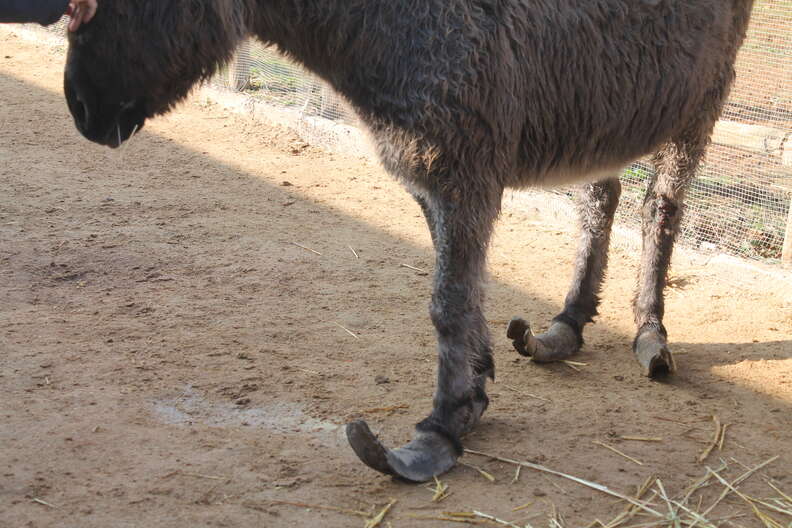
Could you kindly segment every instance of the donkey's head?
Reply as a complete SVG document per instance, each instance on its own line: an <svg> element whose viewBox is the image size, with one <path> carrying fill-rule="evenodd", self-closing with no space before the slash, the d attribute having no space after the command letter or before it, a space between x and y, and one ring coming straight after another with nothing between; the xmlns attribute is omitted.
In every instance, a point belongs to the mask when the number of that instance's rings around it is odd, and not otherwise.
<svg viewBox="0 0 792 528"><path fill-rule="evenodd" d="M68 105L79 131L89 140L115 148L143 126L146 119L166 112L186 96L196 83L212 75L220 64L228 60L246 32L241 2L230 0L102 0L94 19L69 36L69 49L64 81L64 88Z"/></svg>

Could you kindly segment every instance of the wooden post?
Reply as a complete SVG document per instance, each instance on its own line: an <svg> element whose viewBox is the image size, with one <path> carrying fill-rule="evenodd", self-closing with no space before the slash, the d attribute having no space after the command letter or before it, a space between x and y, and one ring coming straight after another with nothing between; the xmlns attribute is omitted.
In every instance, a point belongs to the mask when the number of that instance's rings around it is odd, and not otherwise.
<svg viewBox="0 0 792 528"><path fill-rule="evenodd" d="M786 227L781 259L782 261L782 266L788 268L792 269L792 199L791 197L788 217Z"/></svg>
<svg viewBox="0 0 792 528"><path fill-rule="evenodd" d="M228 83L230 88L237 91L241 91L248 87L250 80L251 62L252 64L251 51L251 43L249 38L240 45L234 58L228 66Z"/></svg>

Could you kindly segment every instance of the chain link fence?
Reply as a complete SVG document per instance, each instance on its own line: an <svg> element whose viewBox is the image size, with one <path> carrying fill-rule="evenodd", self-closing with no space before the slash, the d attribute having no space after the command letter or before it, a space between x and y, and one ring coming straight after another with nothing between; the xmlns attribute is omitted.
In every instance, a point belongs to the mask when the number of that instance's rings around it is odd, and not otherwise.
<svg viewBox="0 0 792 528"><path fill-rule="evenodd" d="M746 40L738 56L737 79L721 120L715 128L712 145L689 191L680 242L700 250L729 254L776 264L792 264L792 62L792 0L757 0ZM287 110L296 130L306 131L306 123L326 122L347 127L359 126L358 120L342 98L323 82L271 49L250 40L241 46L235 59L210 83L214 86L241 93L251 100ZM626 169L621 177L623 189L617 220L618 225L635 231L640 224L640 212L644 194L654 170L649 160L641 160ZM572 189L561 189L556 191L530 191L534 193L551 192L560 197L573 196ZM62 23L50 30L63 34ZM360 152L367 150L361 143Z"/></svg>

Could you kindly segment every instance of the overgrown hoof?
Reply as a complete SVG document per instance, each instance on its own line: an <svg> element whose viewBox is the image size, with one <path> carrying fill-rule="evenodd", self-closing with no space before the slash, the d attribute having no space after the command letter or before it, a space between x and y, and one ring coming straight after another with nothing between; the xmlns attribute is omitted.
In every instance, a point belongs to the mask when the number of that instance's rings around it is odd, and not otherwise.
<svg viewBox="0 0 792 528"><path fill-rule="evenodd" d="M454 446L449 440L434 432L417 431L414 439L402 448L386 449L363 420L357 420L348 424L346 428L347 437L351 446L361 461L376 471L412 482L425 482L451 469L456 463L458 455Z"/></svg>
<svg viewBox="0 0 792 528"><path fill-rule="evenodd" d="M515 349L520 355L528 357L532 356L535 351L535 341L528 322L521 318L517 317L513 317L510 321L507 328L507 338L512 340L512 343ZM526 341L526 336L528 336L529 341Z"/></svg>
<svg viewBox="0 0 792 528"><path fill-rule="evenodd" d="M665 338L655 331L647 331L638 335L634 343L634 352L645 376L654 379L662 378L673 374L676 370L676 366L673 355L667 345Z"/></svg>
<svg viewBox="0 0 792 528"><path fill-rule="evenodd" d="M515 316L510 322L507 329L507 337L511 340L516 351L524 356L531 357L534 362L550 362L561 361L573 356L579 351L582 341L576 331L570 326L561 321L554 320L547 332L536 336L533 333L528 322L521 318Z"/></svg>

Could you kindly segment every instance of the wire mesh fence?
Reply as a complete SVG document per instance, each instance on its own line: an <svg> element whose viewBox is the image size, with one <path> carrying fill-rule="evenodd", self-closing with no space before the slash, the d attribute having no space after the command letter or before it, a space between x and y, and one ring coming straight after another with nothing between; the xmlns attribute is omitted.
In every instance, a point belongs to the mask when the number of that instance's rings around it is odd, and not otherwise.
<svg viewBox="0 0 792 528"><path fill-rule="evenodd" d="M705 251L725 253L772 263L792 263L792 88L792 10L792 0L757 0L746 40L738 57L737 78L721 120L716 127L708 153L689 191L680 240L683 244ZM271 49L251 40L241 46L235 59L210 83L215 86L239 92L256 101L291 110L298 130L303 129L306 117L354 126L360 125L344 100L323 82ZM620 225L635 229L640 225L640 213L644 194L654 170L649 160L640 160L626 169L621 177L623 189L617 220ZM573 193L568 188L555 191L534 191L572 197ZM63 26L51 29L62 34Z"/></svg>

